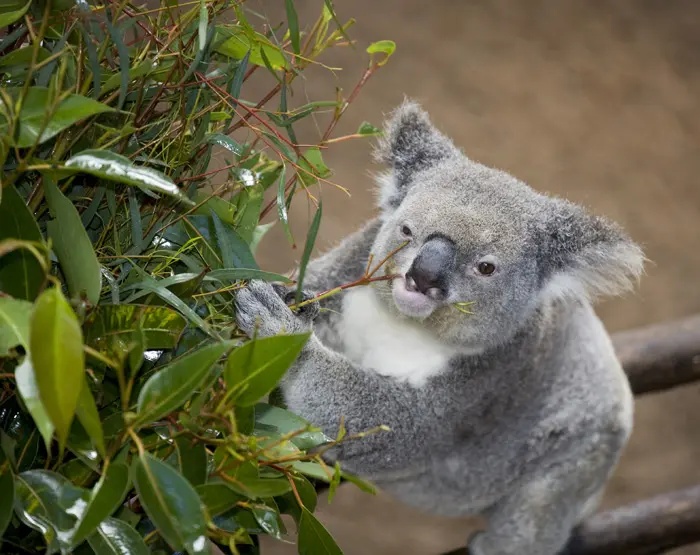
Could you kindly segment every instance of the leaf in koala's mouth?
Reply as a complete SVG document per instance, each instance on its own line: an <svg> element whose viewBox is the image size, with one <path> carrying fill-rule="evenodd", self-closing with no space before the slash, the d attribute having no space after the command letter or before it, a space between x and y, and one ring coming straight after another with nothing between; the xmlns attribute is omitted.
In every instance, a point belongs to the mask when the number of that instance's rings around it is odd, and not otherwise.
<svg viewBox="0 0 700 555"><path fill-rule="evenodd" d="M458 302L453 304L454 307L459 311L463 313L469 315L473 315L474 313L467 307L469 307L474 304L475 304L476 301L473 301L469 302Z"/></svg>

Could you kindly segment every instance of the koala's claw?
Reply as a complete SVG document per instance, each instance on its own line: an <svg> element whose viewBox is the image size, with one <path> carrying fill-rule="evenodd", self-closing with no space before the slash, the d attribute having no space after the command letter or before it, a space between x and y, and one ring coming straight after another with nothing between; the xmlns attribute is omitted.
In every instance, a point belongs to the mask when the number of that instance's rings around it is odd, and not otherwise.
<svg viewBox="0 0 700 555"><path fill-rule="evenodd" d="M289 307L286 301L290 295L293 303L294 293L278 285L273 285L260 280L251 280L247 287L238 291L235 296L236 317L239 328L250 337L268 337L282 333L290 334L308 332L319 310L318 303L312 303L303 307L297 312L293 312ZM314 297L305 293L304 298L309 299Z"/></svg>

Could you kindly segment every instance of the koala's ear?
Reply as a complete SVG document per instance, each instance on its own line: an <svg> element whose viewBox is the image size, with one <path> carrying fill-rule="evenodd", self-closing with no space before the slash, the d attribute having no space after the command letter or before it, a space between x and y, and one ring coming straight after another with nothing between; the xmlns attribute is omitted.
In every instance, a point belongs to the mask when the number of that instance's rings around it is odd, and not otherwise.
<svg viewBox="0 0 700 555"><path fill-rule="evenodd" d="M640 247L633 242L616 223L601 217L589 214L582 207L560 199L548 199L544 222L540 230L539 265L543 282L543 289L546 293L562 297L579 296L593 297L619 294L632 288L641 275L645 258Z"/></svg>
<svg viewBox="0 0 700 555"><path fill-rule="evenodd" d="M432 124L426 112L422 110L418 104L406 99L401 106L395 109L385 123L383 136L380 140L374 153L376 161L391 164L391 171L379 178L380 186L380 206L384 209L392 209L397 207L405 196L415 173L429 168L442 160L459 154L452 141L439 132Z"/></svg>

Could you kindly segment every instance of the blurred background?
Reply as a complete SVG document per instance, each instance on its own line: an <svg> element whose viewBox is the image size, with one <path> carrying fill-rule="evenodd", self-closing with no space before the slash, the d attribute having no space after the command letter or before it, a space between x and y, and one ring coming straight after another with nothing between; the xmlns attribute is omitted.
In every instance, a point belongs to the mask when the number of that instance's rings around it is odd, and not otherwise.
<svg viewBox="0 0 700 555"><path fill-rule="evenodd" d="M347 95L367 65L366 45L376 40L393 39L398 48L388 64L372 77L333 135L352 134L365 119L378 126L384 116L407 95L422 103L438 126L475 160L509 171L539 190L561 195L619 221L644 248L651 261L637 294L599 304L598 311L611 332L700 312L700 117L700 3L695 0L529 0L464 0L336 0L340 20L358 19L349 32L358 49L334 48L323 62L344 68L336 77L324 70L310 72L306 82L295 82L293 105L334 97L334 88L341 85ZM700 482L700 385L641 399L637 403L634 435L604 499L606 508ZM400 506L381 494L373 498L348 485L340 488L331 505L322 500L319 515L348 555L401 554L431 555L463 545L474 522L431 518ZM323 156L334 171L333 181L349 189L351 197L327 184L321 188L325 214L316 250L325 250L374 214L372 173L381 170L371 161L371 141L361 140L336 144ZM284 271L297 264L302 249L291 250L281 230L273 227L260 248L259 263L266 269ZM297 195L290 218L298 241L302 246L312 210L304 195ZM245 5L267 16L272 23L284 21L284 1L249 0ZM301 24L311 24L320 12L323 0L296 0ZM251 79L244 87L245 98L261 98L270 87L269 81ZM273 541L265 541L266 555L296 554L296 547ZM673 553L700 554L700 548L687 548ZM318 134L311 124L297 132Z"/></svg>

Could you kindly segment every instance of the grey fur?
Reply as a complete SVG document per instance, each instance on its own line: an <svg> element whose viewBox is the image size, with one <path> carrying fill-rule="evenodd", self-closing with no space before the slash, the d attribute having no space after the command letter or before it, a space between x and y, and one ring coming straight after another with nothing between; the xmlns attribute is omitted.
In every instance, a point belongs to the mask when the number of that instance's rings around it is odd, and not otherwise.
<svg viewBox="0 0 700 555"><path fill-rule="evenodd" d="M313 328L314 333L282 384L288 407L335 436L342 418L350 434L385 424L392 430L345 443L329 454L348 470L360 474L400 500L428 512L447 515L484 514L489 522L486 530L471 539L470 548L474 555L554 555L564 546L574 526L594 509L632 429L632 395L608 336L591 306L592 296L624 292L642 274L642 251L614 224L571 203L540 194L507 173L485 167L467 158L434 128L418 105L406 101L392 116L378 150L378 158L392 165L392 172L382 179L381 215L308 266L305 287L313 291L327 290L361 277L371 252L376 262L403 243L402 225L412 230L410 243L396 254L383 271L405 275L425 239L436 233L449 237L459 247L455 266L449 277L448 299L426 316L411 316L395 302L394 281L381 281L360 293L344 293L324 301L321 313L294 314L283 301L284 293L258 281L237 295L238 323L249 334L269 335L304 331ZM375 347L371 333L392 331L394 327L435 346L437 360L446 352L445 364L426 373L421 382L402 375L400 369L374 367L355 345ZM360 299L378 311L385 330L349 328L351 318L362 317ZM452 303L474 301L472 317L456 310ZM476 270L482 260L495 264L497 270L487 277Z"/></svg>

